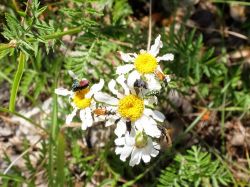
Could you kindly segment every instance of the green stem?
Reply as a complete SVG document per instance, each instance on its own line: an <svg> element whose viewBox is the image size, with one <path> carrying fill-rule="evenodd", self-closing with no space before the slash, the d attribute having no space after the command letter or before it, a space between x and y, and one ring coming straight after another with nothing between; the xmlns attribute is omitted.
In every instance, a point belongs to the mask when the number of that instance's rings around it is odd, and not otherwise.
<svg viewBox="0 0 250 187"><path fill-rule="evenodd" d="M6 44L2 43L1 45L0 43L0 51L2 51L10 48L12 47L8 44Z"/></svg>
<svg viewBox="0 0 250 187"><path fill-rule="evenodd" d="M49 186L54 186L55 178L56 180L55 169L55 162L54 158L56 146L56 140L58 136L58 109L57 96L54 92L53 95L53 101L52 105L53 105L52 117L52 121L50 130L50 134L49 153L49 172L48 170L49 178ZM60 60L56 61L56 66L54 83L52 88L53 92L57 86L59 74L61 67Z"/></svg>
<svg viewBox="0 0 250 187"><path fill-rule="evenodd" d="M82 26L78 26L80 27L73 28L66 31L55 33L49 35L39 36L45 40L57 39L62 37L66 35L72 35L78 33L82 31ZM10 48L14 48L17 46L12 46L14 45L10 43L6 44L2 43L1 45L0 43L0 51L2 51ZM29 42L33 42L37 40L34 38L27 38L28 43Z"/></svg>
<svg viewBox="0 0 250 187"><path fill-rule="evenodd" d="M227 89L226 89L223 95L223 99L222 108L223 106L221 113L221 134L222 144L221 146L222 152L225 152L225 106L227 94Z"/></svg>
<svg viewBox="0 0 250 187"><path fill-rule="evenodd" d="M78 33L81 31L82 31L82 26L74 28L73 28L66 31L55 33L48 35L41 36L41 38L46 39L44 40L48 40L60 38L65 35L70 35ZM27 41L32 42L37 40L34 38L28 38Z"/></svg>

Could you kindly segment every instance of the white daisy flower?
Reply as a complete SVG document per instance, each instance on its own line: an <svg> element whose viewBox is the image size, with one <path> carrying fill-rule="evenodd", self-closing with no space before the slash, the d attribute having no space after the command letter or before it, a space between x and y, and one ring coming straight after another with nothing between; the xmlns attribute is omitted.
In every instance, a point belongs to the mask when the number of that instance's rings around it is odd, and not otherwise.
<svg viewBox="0 0 250 187"><path fill-rule="evenodd" d="M173 53L168 53L162 56L157 56L159 52L160 48L164 47L163 46L161 39L160 40L161 36L159 35L155 40L155 41L154 45L152 45L149 51L140 50L140 54L132 53L126 53L120 52L121 58L124 62L129 63L124 65L117 67L116 74L120 75L129 73L128 78L128 84L130 88L134 88L134 84L137 79L146 79L146 81L148 85L148 89L153 90L160 90L161 86L158 80L164 80L168 83L170 81L170 77L168 75L164 75L160 66L158 63L161 61L173 61L174 57Z"/></svg>
<svg viewBox="0 0 250 187"><path fill-rule="evenodd" d="M126 136L119 137L115 139L115 143L117 146L115 150L116 154L119 155L121 160L124 161L131 155L129 165L133 167L134 166L139 164L141 160L143 160L145 164L146 163L150 162L151 158L151 157L155 157L159 154L160 145L155 142L151 141L153 140L143 132L132 129L130 134L128 131L125 135Z"/></svg>
<svg viewBox="0 0 250 187"><path fill-rule="evenodd" d="M72 90L68 90L64 88L59 88L55 89L55 93L62 96L68 96L70 101L70 103L73 108L73 110L71 114L67 115L66 120L66 124L70 124L75 116L76 116L77 111L79 111L81 122L82 120L82 129L85 130L93 124L94 120L92 116L92 112L96 109L96 103L94 99L93 100L93 96L97 93L103 88L104 84L104 80L102 78L99 83L95 84L91 87L89 88L87 84L86 88L81 88L81 83L86 83L88 84L88 81L86 79L80 80L80 82L77 78L75 74L71 71L69 71L69 74L74 78L74 82L78 80L80 85L79 84L79 89L74 90L74 83L72 87Z"/></svg>
<svg viewBox="0 0 250 187"><path fill-rule="evenodd" d="M119 92L116 88L116 80L111 80L108 85L110 91L117 97L112 97L111 95L101 92L95 93L94 98L98 101L106 104L116 113L113 115L109 115L107 123L113 124L117 121L117 126L115 130L115 134L119 137L126 133L127 129L127 123L131 123L132 126L136 128L136 130L143 131L143 129L148 136L159 138L161 133L157 126L157 122L162 122L165 120L165 116L159 111L150 109L149 106L155 103L157 99L155 96L147 99L143 99L140 95L137 95L130 90L128 86L125 82L125 78L123 74L117 78L117 82L123 87L124 93Z"/></svg>

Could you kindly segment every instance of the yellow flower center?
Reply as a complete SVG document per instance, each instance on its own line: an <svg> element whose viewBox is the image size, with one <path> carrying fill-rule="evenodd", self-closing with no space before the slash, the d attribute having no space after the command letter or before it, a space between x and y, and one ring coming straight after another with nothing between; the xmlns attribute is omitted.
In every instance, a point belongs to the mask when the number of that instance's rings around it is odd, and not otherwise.
<svg viewBox="0 0 250 187"><path fill-rule="evenodd" d="M83 109L89 107L91 103L91 98L85 98L85 96L89 91L89 90L87 87L86 89L80 90L76 92L73 98L73 101L76 106L80 109Z"/></svg>
<svg viewBox="0 0 250 187"><path fill-rule="evenodd" d="M143 113L144 109L144 103L142 99L134 95L129 95L119 100L118 109L119 114L123 117L128 119L132 121L134 121L141 117Z"/></svg>
<svg viewBox="0 0 250 187"><path fill-rule="evenodd" d="M154 70L155 72L157 66L157 62L156 58L151 55L152 54L147 53L143 53L143 54L138 55L136 59L135 60L135 64L134 62L135 68L139 73L143 74L154 73Z"/></svg>

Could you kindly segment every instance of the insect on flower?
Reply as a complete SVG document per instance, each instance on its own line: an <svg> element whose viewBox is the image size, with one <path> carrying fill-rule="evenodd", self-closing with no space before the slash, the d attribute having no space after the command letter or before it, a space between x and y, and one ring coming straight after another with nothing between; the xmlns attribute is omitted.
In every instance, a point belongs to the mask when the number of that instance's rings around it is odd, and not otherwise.
<svg viewBox="0 0 250 187"><path fill-rule="evenodd" d="M115 115L115 112L112 111L105 108L98 108L94 110L93 113L97 115L97 116L106 115Z"/></svg>
<svg viewBox="0 0 250 187"><path fill-rule="evenodd" d="M165 75L164 73L159 70L157 70L154 72L156 77L160 80L165 82L166 83L170 82L170 76L169 75Z"/></svg>
<svg viewBox="0 0 250 187"><path fill-rule="evenodd" d="M158 129L159 128L161 132L161 136L159 140L159 144L160 144L162 148L167 148L171 146L172 144L172 138L171 138L173 134L173 128L169 128L164 125L158 125Z"/></svg>
<svg viewBox="0 0 250 187"><path fill-rule="evenodd" d="M93 85L89 88L89 81L85 79L83 79L79 80L75 74L71 71L69 71L69 74L74 80L72 87L72 90L68 90L62 87L55 89L55 93L62 96L68 96L69 98L70 103L73 108L73 110L66 118L66 124L70 124L75 116L76 116L78 111L79 111L79 115L82 122L82 130L86 130L88 127L92 126L93 122L97 120L92 114L92 113L96 108L96 102L93 98L93 96L97 93L103 88L104 84L104 80L102 78L98 83Z"/></svg>
<svg viewBox="0 0 250 187"><path fill-rule="evenodd" d="M80 80L80 81L76 79L74 79L72 86L72 91L74 92L82 90L88 87L89 85L89 81L87 80Z"/></svg>
<svg viewBox="0 0 250 187"><path fill-rule="evenodd" d="M127 121L130 121L132 128L134 125L135 129L142 131L143 129L147 135L158 138L161 134L160 130L157 127L157 123L165 121L165 116L160 112L156 110L152 110L149 106L157 102L154 97L149 97L145 99L139 95L137 95L134 91L129 88L125 81L126 81L125 77L126 76L122 75L117 78L116 82L113 78L108 85L110 91L115 97L105 93L101 92L97 93L94 97L96 101L103 103L109 106L117 114L108 116L110 121L114 124L117 122L115 133L119 138L126 133L130 126L127 127ZM123 88L118 90L116 86L119 86Z"/></svg>
<svg viewBox="0 0 250 187"><path fill-rule="evenodd" d="M174 56L172 53L168 53L162 56L158 55L160 50L163 46L163 44L161 40L161 36L159 35L155 40L154 44L151 46L150 50L146 51L144 50L140 50L140 53L136 54L137 53L126 53L120 52L120 56L123 61L128 64L125 64L117 67L116 72L116 74L121 75L123 75L128 74L127 83L130 88L133 88L134 84L137 79L143 79L147 82L148 88L146 89L153 90L159 90L161 89L161 85L159 81L160 80L164 80L168 82L170 81L169 77L164 75L160 66L159 62L162 61L172 61L174 60Z"/></svg>
<svg viewBox="0 0 250 187"><path fill-rule="evenodd" d="M147 89L148 87L147 83L141 79L137 79L134 84L134 87L138 88L142 88Z"/></svg>

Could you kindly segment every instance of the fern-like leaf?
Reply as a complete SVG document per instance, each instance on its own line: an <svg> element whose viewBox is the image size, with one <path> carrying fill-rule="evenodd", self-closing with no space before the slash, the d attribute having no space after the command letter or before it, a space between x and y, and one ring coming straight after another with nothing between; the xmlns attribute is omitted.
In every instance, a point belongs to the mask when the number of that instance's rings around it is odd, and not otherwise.
<svg viewBox="0 0 250 187"><path fill-rule="evenodd" d="M231 181L230 175L228 170L217 160L213 161L210 154L207 152L202 152L200 148L194 146L189 150L188 150L186 155L178 154L174 159L174 163L169 166L165 169L158 180L158 187L165 187L194 186L198 186L196 187L203 186L211 186L215 187L220 186L227 186Z"/></svg>

